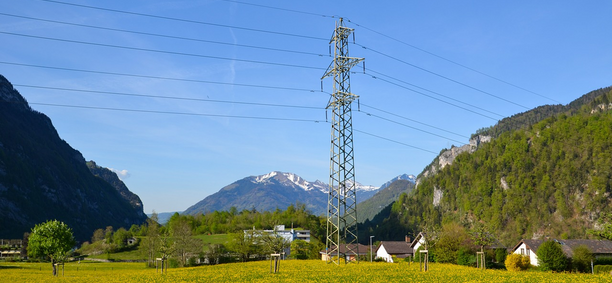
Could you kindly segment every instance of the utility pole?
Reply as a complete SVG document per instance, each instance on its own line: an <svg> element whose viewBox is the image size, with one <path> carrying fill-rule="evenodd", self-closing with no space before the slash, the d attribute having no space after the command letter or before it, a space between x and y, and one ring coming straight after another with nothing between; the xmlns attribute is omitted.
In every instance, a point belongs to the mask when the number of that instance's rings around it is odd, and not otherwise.
<svg viewBox="0 0 612 283"><path fill-rule="evenodd" d="M344 26L342 17L336 24L337 25L329 44L334 44L334 59L321 79L328 77L333 77L333 92L326 109L331 109L332 116L330 164L330 187L328 198L326 249L328 257L327 261L339 264L342 258L347 259L353 254L358 260L358 250L357 227L355 177L352 120L351 103L359 97L350 92L350 69L365 59L349 57L348 46L348 37L354 30Z"/></svg>

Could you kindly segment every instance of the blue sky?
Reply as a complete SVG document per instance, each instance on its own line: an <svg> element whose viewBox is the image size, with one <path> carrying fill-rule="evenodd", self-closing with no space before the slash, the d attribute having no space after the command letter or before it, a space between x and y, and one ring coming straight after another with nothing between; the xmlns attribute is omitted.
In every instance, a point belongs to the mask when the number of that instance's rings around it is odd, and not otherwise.
<svg viewBox="0 0 612 283"><path fill-rule="evenodd" d="M0 2L0 73L9 79L34 108L50 117L61 137L83 154L86 159L122 172L124 183L143 200L146 212L181 211L239 178L279 171L296 173L308 181L329 181L330 124L325 123L329 95L320 91L321 77L331 61L328 42L339 16L343 17L347 26L355 29L355 43L349 46L351 56L366 58L366 75L359 65L351 78L352 92L360 96L360 110L354 105L356 181L377 186L402 173L419 174L443 148L468 142L469 136L481 127L493 126L499 119L545 104L565 104L594 89L612 85L612 60L609 16L612 6L610 1L266 1L241 0L163 1L24 0ZM332 91L331 79L322 80L324 91Z"/></svg>

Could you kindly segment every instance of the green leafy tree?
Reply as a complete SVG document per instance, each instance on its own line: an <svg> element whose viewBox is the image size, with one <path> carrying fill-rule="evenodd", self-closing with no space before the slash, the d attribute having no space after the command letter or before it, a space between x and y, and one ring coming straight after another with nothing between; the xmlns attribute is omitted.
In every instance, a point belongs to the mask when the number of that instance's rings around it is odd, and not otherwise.
<svg viewBox="0 0 612 283"><path fill-rule="evenodd" d="M546 271L554 271L558 272L566 269L568 263L568 259L564 253L560 244L553 240L549 240L541 244L536 253L538 258L538 264L541 270Z"/></svg>
<svg viewBox="0 0 612 283"><path fill-rule="evenodd" d="M54 277L57 273L55 263L62 262L65 258L68 252L73 248L76 243L72 233L72 229L62 222L55 220L51 220L44 223L38 224L31 230L27 249L29 257L38 258L43 257L51 261Z"/></svg>
<svg viewBox="0 0 612 283"><path fill-rule="evenodd" d="M172 236L175 242L175 251L178 260L179 266L186 266L189 258L200 254L202 251L203 244L201 240L193 237L192 231L188 224L183 218L172 223L171 229Z"/></svg>
<svg viewBox="0 0 612 283"><path fill-rule="evenodd" d="M231 251L239 255L242 262L247 262L251 255L257 253L259 247L254 242L255 238L259 236L256 231L250 230L241 233L240 232L231 234L229 235L229 239L227 244L227 248Z"/></svg>
<svg viewBox="0 0 612 283"><path fill-rule="evenodd" d="M435 246L436 262L445 263L457 263L459 250L463 248L466 250L471 250L471 240L464 227L456 223L450 223L443 226L440 232Z"/></svg>
<svg viewBox="0 0 612 283"><path fill-rule="evenodd" d="M590 270L590 265L592 261L593 259L594 261L594 256L591 251L587 246L583 245L581 245L574 249L573 254L572 260L572 264L574 269L580 272L589 272Z"/></svg>
<svg viewBox="0 0 612 283"><path fill-rule="evenodd" d="M310 251L310 247L309 243L303 240L297 240L292 241L291 243L291 253L290 257L296 259L308 259L309 257Z"/></svg>
<svg viewBox="0 0 612 283"><path fill-rule="evenodd" d="M161 238L159 229L158 218L157 213L154 212L151 217L147 219L145 228L141 229L146 231L146 237L143 239L141 244L143 248L141 250L144 252L145 256L148 260L148 266L151 267L156 266L154 261L156 257L157 251L161 243Z"/></svg>

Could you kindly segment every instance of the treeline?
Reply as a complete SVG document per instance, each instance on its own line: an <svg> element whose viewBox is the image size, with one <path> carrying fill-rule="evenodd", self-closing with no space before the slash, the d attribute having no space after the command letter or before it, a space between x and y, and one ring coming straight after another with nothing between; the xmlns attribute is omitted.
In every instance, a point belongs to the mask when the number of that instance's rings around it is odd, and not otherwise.
<svg viewBox="0 0 612 283"><path fill-rule="evenodd" d="M92 255L106 253L110 260L111 253L132 250L140 250L140 258L147 260L150 266L155 266L155 258L162 258L167 259L175 266L190 266L196 264L197 259L202 259L211 264L240 260L244 261L264 258L271 253L280 253L291 245L291 256L298 259L316 258L323 247L319 240L324 238L326 218L311 215L304 204L290 205L284 212L280 210L259 212L255 210L244 210L239 212L234 207L228 211L217 211L205 214L189 215L174 214L165 225L160 225L157 221L157 215L153 214L143 225L132 225L130 229L120 228L115 231L111 225L103 229L98 229L93 232L90 242L83 243L78 253ZM311 230L311 242L296 240L290 243L275 235L261 232L261 230L273 230L276 225L284 225L288 228L293 227L301 229ZM221 244L205 244L197 235L211 235L214 234L228 234L227 241ZM136 244L130 245L128 240L136 240Z"/></svg>
<svg viewBox="0 0 612 283"><path fill-rule="evenodd" d="M609 200L612 189L612 113L608 107L612 97L612 91L607 94L596 98L570 115L565 113L550 117L525 129L504 133L472 154L466 153L459 155L452 165L446 167L433 177L423 178L418 187L411 194L403 195L390 209L389 216L376 225L383 226L397 225L407 233L421 230L426 225L439 226L445 222L466 223L482 221L495 233L497 238L510 247L522 238L545 237L572 238L588 238L586 230L592 227L601 214L610 211ZM434 204L434 196L440 196L440 203Z"/></svg>
<svg viewBox="0 0 612 283"><path fill-rule="evenodd" d="M186 221L195 235L223 234L241 232L244 230L255 229L259 230L264 229L272 229L277 225L284 225L288 228L294 227L311 231L311 236L322 240L325 236L325 227L326 222L325 218L313 215L306 209L306 205L298 203L290 205L283 211L279 209L272 211L266 211L260 212L254 209L238 211L234 206L228 211L215 211L210 213L193 215L183 215L176 213L169 219L166 226L170 226L177 221Z"/></svg>

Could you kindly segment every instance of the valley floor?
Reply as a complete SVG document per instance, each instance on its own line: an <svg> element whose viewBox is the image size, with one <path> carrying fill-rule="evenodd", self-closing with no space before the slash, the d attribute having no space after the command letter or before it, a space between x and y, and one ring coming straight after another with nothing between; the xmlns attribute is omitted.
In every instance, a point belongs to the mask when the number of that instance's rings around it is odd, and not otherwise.
<svg viewBox="0 0 612 283"><path fill-rule="evenodd" d="M281 262L279 273L270 273L270 261L226 264L188 268L172 268L165 274L158 274L154 268L146 268L144 263L118 263L76 262L66 263L63 275L60 267L59 277L53 278L51 274L51 265L47 263L28 263L0 262L0 281L5 282L165 282L612 282L611 275L601 275L536 272L511 272L503 270L490 270L482 271L475 268L444 264L430 264L430 272L419 272L419 263L400 263L396 264L361 262L357 264L342 265L338 266L315 260L287 260Z"/></svg>

